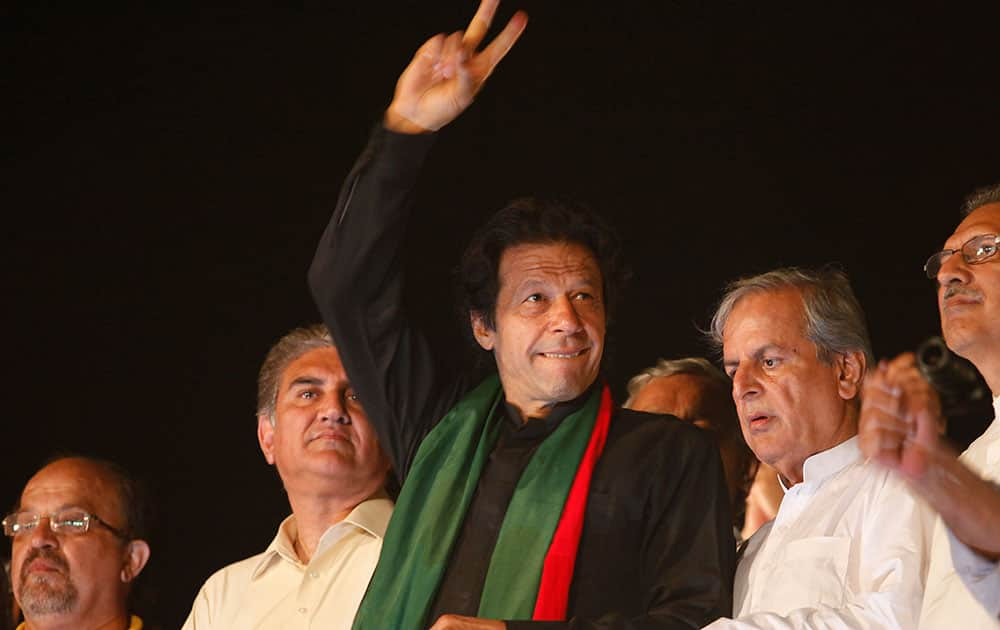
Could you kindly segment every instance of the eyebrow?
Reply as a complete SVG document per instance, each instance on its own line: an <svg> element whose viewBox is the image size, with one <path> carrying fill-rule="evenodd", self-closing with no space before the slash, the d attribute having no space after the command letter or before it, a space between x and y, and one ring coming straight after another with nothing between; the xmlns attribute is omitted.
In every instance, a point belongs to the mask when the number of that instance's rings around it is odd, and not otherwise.
<svg viewBox="0 0 1000 630"><path fill-rule="evenodd" d="M756 349L751 353L750 358L756 360L760 358L765 354L771 351L783 351L783 347L777 344L772 343L768 343ZM724 358L723 365L725 368L737 366L739 365L739 360L725 360Z"/></svg>
<svg viewBox="0 0 1000 630"><path fill-rule="evenodd" d="M79 504L79 502L72 502L70 503L64 503L53 509L48 511L45 511L34 508L24 506L23 504L18 506L12 513L19 513L24 512L37 514L41 515L54 514L67 509L79 509L91 513L91 508L84 507Z"/></svg>
<svg viewBox="0 0 1000 630"><path fill-rule="evenodd" d="M289 384L288 389L292 389L298 386L309 385L313 386L317 385L321 385L325 382L322 378L310 376L300 376L295 379Z"/></svg>

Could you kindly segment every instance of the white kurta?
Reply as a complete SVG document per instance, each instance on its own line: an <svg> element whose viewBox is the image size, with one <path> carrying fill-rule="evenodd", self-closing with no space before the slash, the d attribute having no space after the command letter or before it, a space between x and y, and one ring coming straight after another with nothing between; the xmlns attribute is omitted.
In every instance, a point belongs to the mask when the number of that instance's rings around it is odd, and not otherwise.
<svg viewBox="0 0 1000 630"><path fill-rule="evenodd" d="M921 618L921 630L944 630L953 628L972 630L1000 628L1000 563L985 559L954 538L941 519L937 519L935 527L931 563ZM994 420L984 433L961 456L962 461L982 476L995 482L1000 482L1000 396L994 399Z"/></svg>
<svg viewBox="0 0 1000 630"><path fill-rule="evenodd" d="M786 490L776 518L752 536L737 569L734 590L734 620L721 619L707 627L714 629L879 628L915 629L924 587L934 515L897 475L863 459L855 436L837 446L808 458L804 463L802 482Z"/></svg>
<svg viewBox="0 0 1000 630"><path fill-rule="evenodd" d="M290 516L283 521L274 540L265 552L223 568L210 577L197 596L183 630L232 629L277 629L288 630L318 628L325 630L349 630L377 563L384 535L393 507L389 498L374 498L361 503L342 521L325 531L308 565L300 562L292 546L296 536L295 516Z"/></svg>

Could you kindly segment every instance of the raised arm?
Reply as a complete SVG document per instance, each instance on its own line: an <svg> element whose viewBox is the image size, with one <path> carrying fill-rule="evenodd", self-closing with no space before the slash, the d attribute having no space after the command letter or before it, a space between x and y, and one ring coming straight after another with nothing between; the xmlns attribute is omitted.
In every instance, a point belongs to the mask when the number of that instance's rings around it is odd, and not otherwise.
<svg viewBox="0 0 1000 630"><path fill-rule="evenodd" d="M434 36L423 45L399 78L394 98L385 115L385 129L378 129L343 185L333 216L322 236L309 272L309 285L315 301L338 346L344 365L400 478L404 478L421 439L460 394L460 384L450 376L458 369L443 369L436 363L434 350L407 315L403 302L404 273L401 258L417 175L434 139L431 133L454 119L470 104L483 83L516 40L527 22L524 14L516 14L497 38L482 51L476 51L490 25L498 0L484 0L466 32Z"/></svg>

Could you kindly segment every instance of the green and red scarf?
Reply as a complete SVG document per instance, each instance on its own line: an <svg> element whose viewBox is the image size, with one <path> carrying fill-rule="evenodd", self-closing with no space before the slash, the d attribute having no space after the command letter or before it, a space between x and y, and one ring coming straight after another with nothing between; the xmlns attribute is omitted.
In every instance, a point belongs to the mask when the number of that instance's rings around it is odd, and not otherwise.
<svg viewBox="0 0 1000 630"><path fill-rule="evenodd" d="M435 621L427 618L484 467L500 435L504 395L497 376L491 376L464 397L423 440L405 482L386 533L379 563L353 625L354 630L423 629ZM518 482L501 527L489 565L478 612L478 617L509 620L563 620L565 616L592 472L605 444L613 404L606 384L594 392L580 409L566 417L537 449Z"/></svg>

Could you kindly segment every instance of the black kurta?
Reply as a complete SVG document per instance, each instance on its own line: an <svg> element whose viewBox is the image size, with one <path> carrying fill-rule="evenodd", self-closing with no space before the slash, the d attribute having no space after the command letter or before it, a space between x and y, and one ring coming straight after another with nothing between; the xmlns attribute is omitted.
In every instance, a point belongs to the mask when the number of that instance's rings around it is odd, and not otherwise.
<svg viewBox="0 0 1000 630"><path fill-rule="evenodd" d="M698 628L720 616L730 615L735 552L726 488L717 446L701 430L672 418L617 408L613 414L604 451L594 470L569 601L568 622L508 622L508 628ZM404 482L421 440L471 386L458 367L442 362L404 306L401 252L417 174L434 137L396 134L379 128L347 179L310 269L310 286L323 318L333 335L348 374L400 478ZM537 446L568 413L582 403L584 397L558 405L546 419L524 423L508 408L509 421L483 472L435 600L429 622L446 613L475 615L497 535L518 479Z"/></svg>

